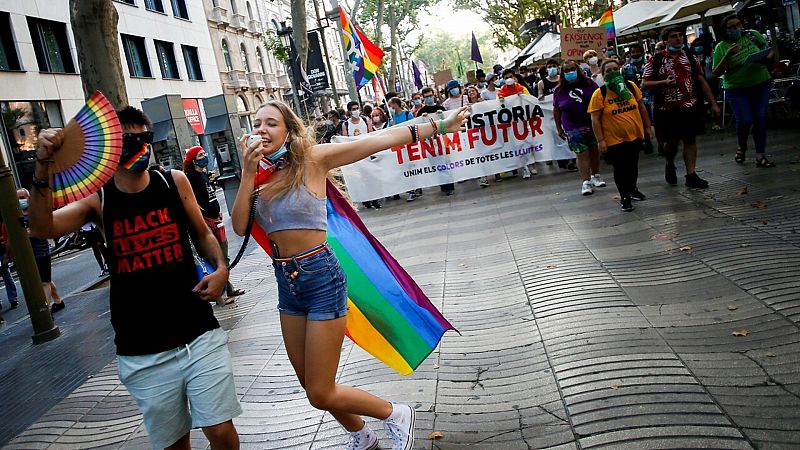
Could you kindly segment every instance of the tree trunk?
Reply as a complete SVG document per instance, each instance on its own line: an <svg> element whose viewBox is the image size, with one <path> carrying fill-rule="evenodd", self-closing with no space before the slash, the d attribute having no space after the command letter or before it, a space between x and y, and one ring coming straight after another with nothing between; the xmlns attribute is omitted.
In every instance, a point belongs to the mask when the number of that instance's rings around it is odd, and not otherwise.
<svg viewBox="0 0 800 450"><path fill-rule="evenodd" d="M398 24L395 7L393 4L389 6L390 31L391 31L390 37L391 41L391 59L389 83L390 91L396 91L397 67L397 48L398 44L397 35L397 28Z"/></svg>
<svg viewBox="0 0 800 450"><path fill-rule="evenodd" d="M108 99L113 106L118 109L129 104L124 75L122 69L117 27L119 17L112 0L70 0L71 23L76 46L80 73L84 92L86 99L97 90L101 91Z"/></svg>
<svg viewBox="0 0 800 450"><path fill-rule="evenodd" d="M382 32L384 9L384 0L377 0L377 6L376 29L376 45L382 48Z"/></svg>
<svg viewBox="0 0 800 450"><path fill-rule="evenodd" d="M308 53L307 16L305 0L291 0L291 4L293 37L297 51L304 69L306 68Z"/></svg>

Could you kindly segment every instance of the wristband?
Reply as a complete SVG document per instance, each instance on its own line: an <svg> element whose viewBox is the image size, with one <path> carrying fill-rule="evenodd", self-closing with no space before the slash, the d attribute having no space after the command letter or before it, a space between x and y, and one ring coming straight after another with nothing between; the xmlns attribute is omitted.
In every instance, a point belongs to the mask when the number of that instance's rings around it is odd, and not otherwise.
<svg viewBox="0 0 800 450"><path fill-rule="evenodd" d="M37 188L38 189L42 189L47 188L45 189L50 189L49 181L47 180L41 180L34 177L32 181L32 186Z"/></svg>
<svg viewBox="0 0 800 450"><path fill-rule="evenodd" d="M412 142L417 142L417 129L414 127L416 126L408 126L407 128L410 130L412 139Z"/></svg>
<svg viewBox="0 0 800 450"><path fill-rule="evenodd" d="M414 137L414 141L412 142L416 142L421 139L419 138L421 137L419 133L419 126L420 125L417 124L413 125L414 129L414 134L413 132Z"/></svg>
<svg viewBox="0 0 800 450"><path fill-rule="evenodd" d="M444 120L440 120L439 123L440 128L440 132L441 134L445 134L446 133L445 122Z"/></svg>
<svg viewBox="0 0 800 450"><path fill-rule="evenodd" d="M432 137L436 137L439 133L438 127L434 119L432 118L429 119L431 126L432 124L433 133Z"/></svg>

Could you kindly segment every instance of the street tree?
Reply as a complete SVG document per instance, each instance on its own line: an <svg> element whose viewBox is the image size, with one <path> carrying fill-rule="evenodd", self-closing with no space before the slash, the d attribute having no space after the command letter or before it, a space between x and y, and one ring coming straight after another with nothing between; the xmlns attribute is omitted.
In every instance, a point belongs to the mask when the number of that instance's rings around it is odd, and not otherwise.
<svg viewBox="0 0 800 450"><path fill-rule="evenodd" d="M537 17L547 17L559 8L554 0L509 0L505 2L498 2L491 0L452 0L456 9L473 11L482 16L491 26L496 48L505 49L512 46L522 49L531 41L532 35L519 35L519 28L528 21Z"/></svg>
<svg viewBox="0 0 800 450"><path fill-rule="evenodd" d="M298 56L304 68L307 64L308 50L307 20L308 16L306 6L306 0L291 0L292 26L293 31L292 36Z"/></svg>
<svg viewBox="0 0 800 450"><path fill-rule="evenodd" d="M86 99L97 90L101 91L115 108L120 108L128 104L128 98L122 66L118 38L118 23L119 17L114 4L112 0L70 0L71 23L76 46L80 73L84 92Z"/></svg>
<svg viewBox="0 0 800 450"><path fill-rule="evenodd" d="M443 64L445 68L452 68L455 75L459 55L467 71L474 68L474 63L470 62L471 50L471 35L454 36L442 30L437 30L425 35L417 49L410 53L426 63L430 70L435 72L441 69ZM492 31L486 31L482 33L476 33L476 40L478 41L483 61L481 67L491 67L499 62L499 56L493 45Z"/></svg>

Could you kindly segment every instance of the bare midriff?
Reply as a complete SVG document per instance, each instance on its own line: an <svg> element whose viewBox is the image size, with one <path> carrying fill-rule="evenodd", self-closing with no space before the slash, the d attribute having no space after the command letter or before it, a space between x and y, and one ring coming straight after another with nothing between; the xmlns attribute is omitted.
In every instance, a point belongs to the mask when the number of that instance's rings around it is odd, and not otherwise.
<svg viewBox="0 0 800 450"><path fill-rule="evenodd" d="M270 240L277 246L280 253L280 257L289 257L301 253L314 247L318 246L326 241L326 231L320 230L295 229L275 231L269 234Z"/></svg>

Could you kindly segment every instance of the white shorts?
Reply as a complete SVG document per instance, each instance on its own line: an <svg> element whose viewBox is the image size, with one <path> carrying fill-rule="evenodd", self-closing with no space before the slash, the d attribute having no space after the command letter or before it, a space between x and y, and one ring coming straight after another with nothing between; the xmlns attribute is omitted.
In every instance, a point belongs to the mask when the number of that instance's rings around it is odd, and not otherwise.
<svg viewBox="0 0 800 450"><path fill-rule="evenodd" d="M137 356L118 356L118 366L119 378L136 401L141 412L153 448L162 449L175 443L193 428L206 427L226 422L241 414L242 410L236 396L231 359L227 346L227 333L218 327L201 335L187 345L160 353Z"/></svg>

